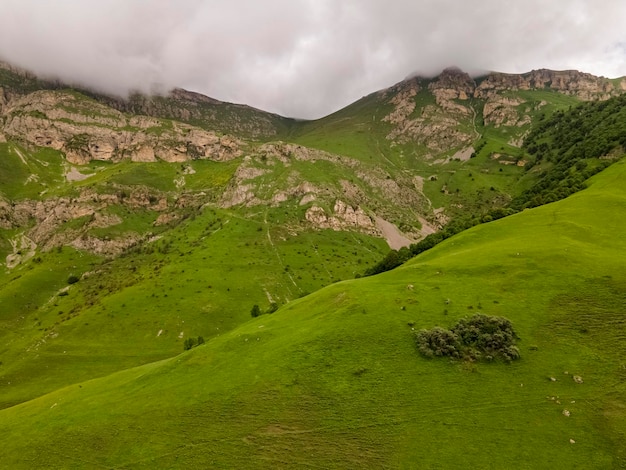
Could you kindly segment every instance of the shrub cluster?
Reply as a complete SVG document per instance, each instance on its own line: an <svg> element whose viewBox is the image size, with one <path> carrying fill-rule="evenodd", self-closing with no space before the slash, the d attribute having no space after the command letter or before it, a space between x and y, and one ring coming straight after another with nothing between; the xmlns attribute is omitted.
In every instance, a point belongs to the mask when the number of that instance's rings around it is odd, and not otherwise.
<svg viewBox="0 0 626 470"><path fill-rule="evenodd" d="M190 337L185 340L184 343L184 350L188 350L205 342L204 338L202 336L198 336L197 338Z"/></svg>
<svg viewBox="0 0 626 470"><path fill-rule="evenodd" d="M264 313L257 304L253 305L253 306L250 313L253 318L255 318L265 313L267 314L271 314L278 310L279 307L277 303L273 302L272 302L268 308Z"/></svg>
<svg viewBox="0 0 626 470"><path fill-rule="evenodd" d="M520 358L519 350L515 345L517 337L510 321L506 318L481 314L476 314L470 317L461 319L449 330L439 327L428 330L424 329L415 333L415 339L418 350L427 357L444 356L466 360L485 360L490 361L499 358L509 362Z"/></svg>

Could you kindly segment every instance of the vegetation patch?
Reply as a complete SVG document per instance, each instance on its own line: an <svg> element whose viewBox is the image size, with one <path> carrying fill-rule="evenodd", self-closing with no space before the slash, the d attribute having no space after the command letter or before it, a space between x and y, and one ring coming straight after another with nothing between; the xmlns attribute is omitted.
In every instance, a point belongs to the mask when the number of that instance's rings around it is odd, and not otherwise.
<svg viewBox="0 0 626 470"><path fill-rule="evenodd" d="M205 341L203 337L202 336L198 336L197 338L192 337L188 338L184 341L184 350L189 350L195 347L205 343Z"/></svg>
<svg viewBox="0 0 626 470"><path fill-rule="evenodd" d="M499 358L509 362L520 358L519 350L515 345L517 336L510 321L502 317L485 315L480 313L469 317L460 319L449 331L440 327L436 327L429 330L423 329L415 333L415 339L419 352L427 357L446 356L458 359L472 361L483 360L490 361Z"/></svg>

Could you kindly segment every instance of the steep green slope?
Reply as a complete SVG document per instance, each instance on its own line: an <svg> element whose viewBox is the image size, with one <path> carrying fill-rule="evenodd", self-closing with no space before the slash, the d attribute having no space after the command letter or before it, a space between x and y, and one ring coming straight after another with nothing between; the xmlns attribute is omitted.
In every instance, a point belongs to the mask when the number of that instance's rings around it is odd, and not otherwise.
<svg viewBox="0 0 626 470"><path fill-rule="evenodd" d="M549 118L542 117L534 126L522 145L523 149L529 153L531 159L524 167L526 176L518 182L517 190L526 185L518 183L533 183L525 188L504 207L490 207L478 199L464 214L453 220L440 230L411 245L408 250L390 251L380 262L364 271L368 276L392 269L454 234L478 224L500 218L525 209L560 200L586 187L585 181L623 157L626 150L626 99L622 95L605 100L580 104L565 111L557 111Z"/></svg>
<svg viewBox="0 0 626 470"><path fill-rule="evenodd" d="M69 387L0 412L4 464L11 468L92 467L146 468L231 467L243 468L360 467L455 468L620 468L626 461L626 409L625 288L626 219L625 160L595 176L590 188L561 201L477 227L450 239L402 267L379 276L335 284L308 297L291 302L273 315L258 318L177 357ZM411 329L452 325L456 319L476 311L509 317L520 337L521 360L511 363L462 363L420 357L413 343Z"/></svg>
<svg viewBox="0 0 626 470"><path fill-rule="evenodd" d="M339 230L321 229L305 220L305 212L315 203L331 209L341 188L336 179L350 177L350 167L339 162L289 161L283 164L267 156L218 162L198 160L183 163L95 162L77 167L68 164L57 151L33 151L11 142L0 145L0 161L6 171L1 177L6 200L0 198L0 258L5 264L0 272L0 344L0 407L10 406L73 383L178 354L189 337L210 339L248 320L255 303L265 312L274 303L280 305L342 279L352 279L364 267L380 257L387 248L386 241L358 231L357 226L340 226ZM249 172L261 199L250 206L232 203L230 194L249 182L234 175ZM276 193L291 191L294 174L310 182L303 194L289 193L278 203L272 201ZM81 279L71 286L66 282L71 274ZM305 195L313 201L302 206L300 199ZM337 165L342 172L324 171ZM248 163L258 166L241 172Z"/></svg>
<svg viewBox="0 0 626 470"><path fill-rule="evenodd" d="M1 339L7 346L0 351L0 406L4 407L30 399L59 387L177 354L183 350L184 339L201 336L206 340L220 335L249 320L252 306L258 304L264 312L274 303L281 305L340 279L352 279L355 275L356 258L369 263L383 252L383 242L363 235L328 231L301 233L295 236L279 226L264 222L264 214L246 219L235 212L207 210L162 235L160 239L115 259L104 262L69 250L42 255L38 261L0 277L6 283L0 291L0 304L3 308ZM69 286L66 280L71 273L84 278ZM268 211L269 220L276 220L276 211Z"/></svg>
<svg viewBox="0 0 626 470"><path fill-rule="evenodd" d="M532 160L521 144L535 123L559 110L567 109L589 99L606 99L611 95L602 85L602 79L593 78L599 82L588 85L590 92L586 95L579 91L576 84L585 79L585 74L574 73L560 80L561 85L551 85L547 78L559 76L559 72L548 72L543 82L532 74L518 75L492 74L474 79L457 69L447 69L434 78L414 77L370 95L335 113L315 121L297 123L293 127L289 139L303 145L349 156L367 162L375 162L397 179L410 173L420 180L422 190L430 205L450 217L502 207L512 197L516 197L537 180L536 173L524 172L524 166Z"/></svg>

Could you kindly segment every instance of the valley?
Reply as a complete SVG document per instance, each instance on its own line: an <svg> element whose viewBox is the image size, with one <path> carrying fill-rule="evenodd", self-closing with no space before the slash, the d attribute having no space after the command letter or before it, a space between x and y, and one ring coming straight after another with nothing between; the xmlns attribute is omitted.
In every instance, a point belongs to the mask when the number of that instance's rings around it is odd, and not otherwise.
<svg viewBox="0 0 626 470"><path fill-rule="evenodd" d="M626 387L624 241L626 123L626 79L610 80L574 71L539 70L520 75L493 73L475 78L453 67L434 77L410 77L317 121L295 120L177 89L164 96L131 95L127 100L47 80L3 63L0 70L0 432L4 443L4 463L12 468L178 468L391 467L458 468L460 460L474 467L620 468L625 462ZM412 338L412 331L445 326L476 312L507 317L519 334L520 361L487 363L421 357ZM201 337L203 343L187 350L184 341Z"/></svg>

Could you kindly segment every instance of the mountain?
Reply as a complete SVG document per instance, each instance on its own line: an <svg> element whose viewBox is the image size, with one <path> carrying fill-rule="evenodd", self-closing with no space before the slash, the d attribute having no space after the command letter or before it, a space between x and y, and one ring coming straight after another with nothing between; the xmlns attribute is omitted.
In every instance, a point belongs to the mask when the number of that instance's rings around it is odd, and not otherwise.
<svg viewBox="0 0 626 470"><path fill-rule="evenodd" d="M620 212L619 170L610 167L589 191L536 211L522 210L559 199L584 188L589 177L624 156L624 83L575 72L537 71L521 75L493 74L473 78L454 68L432 78L413 77L368 96L321 120L301 122L180 90L158 97L135 95L125 100L39 78L6 64L0 67L0 352L0 407L12 463L32 468L43 465L16 436L31 435L33 448L58 449L57 466L77 455L51 436L62 436L54 423L36 428L43 409L62 410L58 397L71 398L76 414L64 414L61 421L71 425L65 439L110 466L142 466L161 455L175 456L169 442L181 447L181 463L208 466L211 462L193 449L206 448L219 467L263 461L273 466L296 466L309 458L327 466L388 466L420 457L423 448L396 438L393 429L419 440L426 436L408 425L429 405L410 401L416 389L422 396L434 385L425 376L465 398L472 388L458 383L458 370L472 370L471 365L422 360L415 352L408 322L417 327L451 326L453 320L476 310L509 316L522 337L522 362L479 366L470 386L487 397L489 390L476 384L487 375L508 390L500 403L535 403L536 395L515 398L510 371L522 371L520 383L535 383L543 393L558 365L584 377L590 376L588 357L599 357L607 367L583 400L619 379L608 346L621 332L619 216L613 226L599 227L598 216L610 221ZM597 422L588 409L577 448L588 438L583 457L599 465L622 458L607 430L624 431L612 418ZM404 255L475 223L486 222L520 210L519 214L463 232L392 272L360 281L355 280L387 255ZM549 442L560 412L535 436L520 424L530 442ZM150 429L154 440L142 454L131 445L132 435ZM291 438L301 456L292 461L273 446L282 445ZM571 331L552 321L554 312L577 316ZM611 406L612 394L596 404L619 418L619 399ZM614 311L606 323L580 313L586 307L596 312ZM232 429L221 451L213 446L215 432ZM300 412L286 397L311 410L301 426L293 421ZM512 442L487 433L510 454L521 457ZM257 341L265 331L275 340L259 350L246 349ZM340 407L352 429L366 430L362 441L343 428ZM110 430L120 416L127 418L119 441ZM532 363L526 344L548 352ZM195 418L212 423L194 439ZM452 437L432 415L428 416L447 443ZM582 341L588 351L582 359L569 346ZM444 394L436 406L444 413L452 397ZM582 293L587 280L594 287L588 297L569 297ZM140 409L163 425L137 419ZM455 463L462 447L455 448L444 463ZM438 298L444 276L451 293ZM158 466L179 466L165 456ZM73 396L89 389L85 403ZM93 461L75 460L75 466L92 466ZM475 426L490 427L487 414ZM181 355L201 338L205 344ZM123 409L124 396L137 408ZM544 416L538 412L530 420L539 424ZM366 415L375 425L357 424ZM241 442L254 447L243 455ZM470 423L463 420L463 438ZM475 440L476 449L489 443Z"/></svg>
<svg viewBox="0 0 626 470"><path fill-rule="evenodd" d="M181 89L174 89L164 96L158 95L148 96L138 93L132 94L127 98L105 95L83 87L73 87L57 81L41 80L29 72L0 61L0 85L3 89L0 93L0 105L6 105L9 100L37 91L64 90L73 89L109 108L131 115L139 115L183 122L223 134L233 134L249 138L262 139L272 138L288 129L292 124L293 120L244 105L223 102L200 94ZM71 96L61 96L56 99L69 99L70 103L56 103L65 107L71 112L72 102L76 103L76 94L73 101ZM94 102L87 104L87 109L79 107L77 111L89 114L88 107L94 105ZM91 114L92 119L100 116L95 108ZM36 106L37 96L33 101L30 106ZM106 117L106 110L102 117Z"/></svg>
<svg viewBox="0 0 626 470"><path fill-rule="evenodd" d="M624 369L625 282L623 265L626 195L624 184L626 165L623 160L594 178L589 188L565 200L478 227L450 239L402 267L380 276L335 284L285 306L272 315L261 316L176 357L71 386L0 412L0 429L4 438L3 462L12 468L69 466L83 468L95 466L145 468L219 467L256 468L434 467L453 468L564 467L620 468L624 463L626 375ZM420 356L411 331L450 324L475 311L508 317L519 335L520 359L509 364L455 361Z"/></svg>

